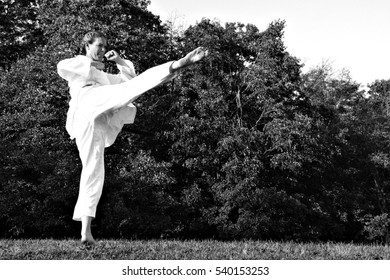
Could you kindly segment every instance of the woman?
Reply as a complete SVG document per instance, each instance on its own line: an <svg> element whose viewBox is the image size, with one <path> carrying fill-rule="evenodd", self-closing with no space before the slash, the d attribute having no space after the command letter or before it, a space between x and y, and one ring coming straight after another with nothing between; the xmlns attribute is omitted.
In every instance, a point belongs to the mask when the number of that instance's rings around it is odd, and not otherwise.
<svg viewBox="0 0 390 280"><path fill-rule="evenodd" d="M104 180L104 148L113 144L124 124L130 124L134 122L136 108L131 102L147 91L155 87L171 80L183 69L197 62L207 56L207 51L201 47L194 50L178 61L169 62L152 68L137 76L132 63L123 59L113 50L106 52L107 42L106 37L101 32L89 32L84 37L82 43L84 54L60 61L57 66L59 75L68 81L71 98L67 115L66 128L71 138L76 140L82 165L79 194L74 212L73 219L82 223L81 236L81 243L96 244L91 232L91 221L95 217L97 205L101 196ZM104 66L103 59L116 62L120 73L116 75L103 72Z"/></svg>

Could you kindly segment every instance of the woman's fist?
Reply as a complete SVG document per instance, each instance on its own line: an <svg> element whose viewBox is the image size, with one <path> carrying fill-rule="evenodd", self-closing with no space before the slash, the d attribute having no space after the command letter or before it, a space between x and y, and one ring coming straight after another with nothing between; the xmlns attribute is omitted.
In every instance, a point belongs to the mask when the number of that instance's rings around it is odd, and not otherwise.
<svg viewBox="0 0 390 280"><path fill-rule="evenodd" d="M117 63L122 60L118 53L116 51L112 50L108 51L105 55L106 59L109 61L115 61Z"/></svg>

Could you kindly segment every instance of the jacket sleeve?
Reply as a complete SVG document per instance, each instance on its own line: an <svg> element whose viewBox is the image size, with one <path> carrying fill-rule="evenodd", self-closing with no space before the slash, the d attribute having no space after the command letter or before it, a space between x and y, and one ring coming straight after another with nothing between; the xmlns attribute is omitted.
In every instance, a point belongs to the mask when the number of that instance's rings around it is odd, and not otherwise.
<svg viewBox="0 0 390 280"><path fill-rule="evenodd" d="M88 60L80 59L77 57L73 57L75 58L71 58L60 61L57 65L57 71L60 76L66 80L70 82L75 80L78 78L82 78L84 79L88 78L90 72L91 66L90 61Z"/></svg>
<svg viewBox="0 0 390 280"><path fill-rule="evenodd" d="M127 66L117 65L119 70L120 70L122 79L125 80L125 81L130 80L136 76L136 75L133 63L132 62L128 60L124 60Z"/></svg>
<svg viewBox="0 0 390 280"><path fill-rule="evenodd" d="M124 60L126 64L126 66L121 65L117 64L118 70L119 68L120 73L116 75L108 74L109 83L112 84L117 84L125 82L130 80L135 77L136 77L136 75L133 63L132 62L128 60Z"/></svg>

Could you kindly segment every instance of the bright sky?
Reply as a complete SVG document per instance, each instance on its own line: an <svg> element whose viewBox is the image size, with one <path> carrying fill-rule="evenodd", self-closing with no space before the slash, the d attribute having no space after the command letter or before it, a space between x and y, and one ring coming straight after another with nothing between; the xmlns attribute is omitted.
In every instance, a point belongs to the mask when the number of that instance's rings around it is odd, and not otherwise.
<svg viewBox="0 0 390 280"><path fill-rule="evenodd" d="M287 50L305 64L304 71L320 64L325 60L329 60L336 71L346 68L350 71L353 80L364 85L378 79L390 79L390 0L198 0L194 1L186 0L151 0L150 11L159 16L163 22L174 17L179 17L178 21L187 25L192 25L204 18L220 20L221 24L228 22L254 23L260 30L265 30L272 21L279 19L286 20L284 40Z"/></svg>

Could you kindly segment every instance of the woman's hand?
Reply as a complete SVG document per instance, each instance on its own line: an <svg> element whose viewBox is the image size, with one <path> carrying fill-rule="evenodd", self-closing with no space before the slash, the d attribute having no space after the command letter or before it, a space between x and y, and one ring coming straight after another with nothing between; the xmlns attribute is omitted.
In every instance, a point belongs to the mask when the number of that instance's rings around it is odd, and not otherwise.
<svg viewBox="0 0 390 280"><path fill-rule="evenodd" d="M105 55L106 59L109 61L113 61L117 63L117 64L121 64L123 60L122 59L119 54L115 51L113 50L108 51Z"/></svg>

